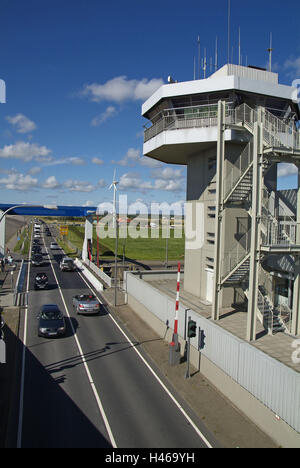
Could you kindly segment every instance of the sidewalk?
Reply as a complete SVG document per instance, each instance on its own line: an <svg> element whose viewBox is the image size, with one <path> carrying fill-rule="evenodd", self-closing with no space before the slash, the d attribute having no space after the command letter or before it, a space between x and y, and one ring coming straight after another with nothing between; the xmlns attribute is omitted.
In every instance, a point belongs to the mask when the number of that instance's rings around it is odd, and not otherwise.
<svg viewBox="0 0 300 468"><path fill-rule="evenodd" d="M185 379L187 362L182 362L176 366L170 366L168 356L169 351L168 344L160 337L143 321L134 312L130 307L125 304L124 294L119 291L117 298L117 307L114 307L114 288L107 288L102 294L114 317L126 328L137 343L137 348L142 348L174 389L187 403L224 448L278 448L275 442L266 435L235 407L195 369L191 368L191 379Z"/></svg>

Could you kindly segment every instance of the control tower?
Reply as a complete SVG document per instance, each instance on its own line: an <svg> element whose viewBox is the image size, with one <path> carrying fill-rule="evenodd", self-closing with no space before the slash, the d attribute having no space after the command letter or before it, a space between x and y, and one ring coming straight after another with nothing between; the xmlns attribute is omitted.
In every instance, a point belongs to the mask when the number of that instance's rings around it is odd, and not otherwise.
<svg viewBox="0 0 300 468"><path fill-rule="evenodd" d="M300 136L297 123L300 119L296 88L279 84L277 74L261 69L228 64L206 79L163 85L142 105L142 114L149 122L144 134L144 155L167 163L187 165L187 206L186 223L190 223L197 232L196 237L204 241L200 245L186 240L185 257L184 289L207 304L211 304L213 320L218 320L222 309L230 307L241 297L246 305L248 314L246 336L249 341L256 338L256 318L260 320L271 334L275 328L285 330L285 323L274 303L274 280L271 267L274 257L283 258L290 255L293 260L293 277L288 316L289 330L294 336L300 333ZM278 211L277 166L279 162L295 163L298 168L298 181L297 212L295 217Z"/></svg>

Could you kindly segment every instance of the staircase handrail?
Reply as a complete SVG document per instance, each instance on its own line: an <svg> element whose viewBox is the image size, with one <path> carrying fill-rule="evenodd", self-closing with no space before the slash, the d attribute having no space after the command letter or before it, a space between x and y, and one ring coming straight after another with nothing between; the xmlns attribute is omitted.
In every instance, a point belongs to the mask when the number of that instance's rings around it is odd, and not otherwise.
<svg viewBox="0 0 300 468"><path fill-rule="evenodd" d="M247 144L237 160L234 165L231 166L225 179L224 184L224 188L225 198L227 198L231 191L245 172L249 167L253 160L253 152L252 150L253 146L252 141L248 141L250 142Z"/></svg>
<svg viewBox="0 0 300 468"><path fill-rule="evenodd" d="M230 252L225 255L222 261L222 265L221 270L222 274L222 278L225 278L230 272L234 270L237 265L249 254L250 248L251 230L248 230L242 237L234 248Z"/></svg>
<svg viewBox="0 0 300 468"><path fill-rule="evenodd" d="M288 124L281 119L277 117L265 108L261 106L261 115L263 127L263 138L265 146L285 147L297 150L300 150L300 131L296 129L293 120ZM258 108L254 109L244 103L235 108L235 120L236 124L242 124L252 132L254 128L254 123L258 121Z"/></svg>

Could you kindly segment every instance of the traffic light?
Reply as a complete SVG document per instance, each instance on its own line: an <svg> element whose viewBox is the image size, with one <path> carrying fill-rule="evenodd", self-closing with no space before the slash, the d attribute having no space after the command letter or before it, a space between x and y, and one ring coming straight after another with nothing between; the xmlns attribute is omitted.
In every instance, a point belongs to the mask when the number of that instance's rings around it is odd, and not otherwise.
<svg viewBox="0 0 300 468"><path fill-rule="evenodd" d="M196 322L193 320L189 320L188 323L188 338L192 338L196 336L196 327L197 329Z"/></svg>

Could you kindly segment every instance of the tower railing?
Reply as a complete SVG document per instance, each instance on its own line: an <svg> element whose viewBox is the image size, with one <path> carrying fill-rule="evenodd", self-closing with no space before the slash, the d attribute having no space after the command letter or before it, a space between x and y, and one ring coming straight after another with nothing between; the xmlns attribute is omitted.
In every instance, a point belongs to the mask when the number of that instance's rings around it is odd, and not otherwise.
<svg viewBox="0 0 300 468"><path fill-rule="evenodd" d="M175 130L191 128L212 127L217 127L218 113L218 107L216 103L203 105L168 109L162 111L156 119L158 119L149 128L145 128L144 137L145 142L157 135L166 130ZM275 116L265 108L261 107L261 118L263 126L263 139L266 146L275 147L285 147L300 150L300 131L297 131L293 122L287 123ZM244 103L234 109L232 102L227 102L225 112L225 123L228 125L241 125L253 132L255 122L258 122L259 115L258 108L254 109Z"/></svg>
<svg viewBox="0 0 300 468"><path fill-rule="evenodd" d="M144 135L144 142L146 142L157 135L166 130L176 130L192 128L217 127L218 121L218 105L214 103L215 104L207 104L203 105L179 108L174 108L163 110L157 118L156 122L152 124L149 128L145 128ZM234 124L235 122L233 103L229 102L226 103L225 118L226 124Z"/></svg>

